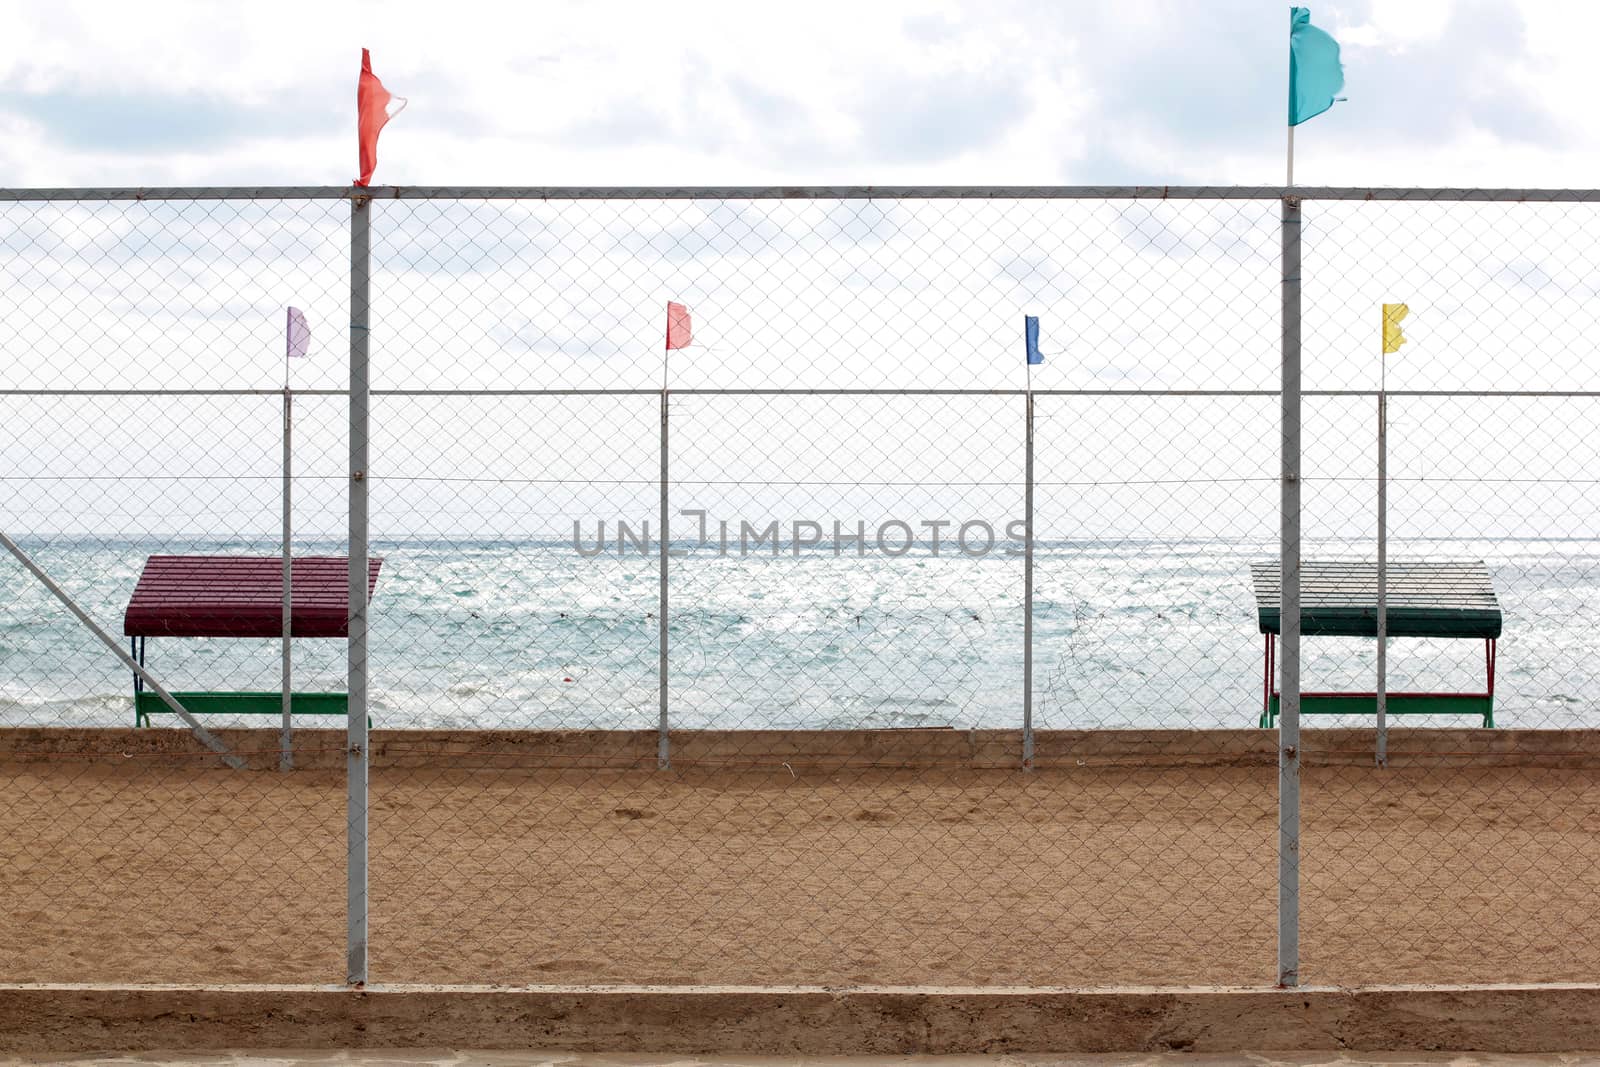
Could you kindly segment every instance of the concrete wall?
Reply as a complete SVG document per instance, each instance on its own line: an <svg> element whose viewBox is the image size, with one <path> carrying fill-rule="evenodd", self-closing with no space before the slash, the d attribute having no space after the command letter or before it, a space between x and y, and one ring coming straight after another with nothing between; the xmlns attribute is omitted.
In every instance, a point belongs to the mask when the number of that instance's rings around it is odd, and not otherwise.
<svg viewBox="0 0 1600 1067"><path fill-rule="evenodd" d="M828 1054L1290 1050L1454 1050L1516 1053L1600 1048L1600 985L1532 987L1469 987L1270 990L1210 989L997 989L453 988L222 987L210 988L0 986L0 1050L23 1053L129 1049L324 1048L535 1048L598 1052Z"/></svg>
<svg viewBox="0 0 1600 1067"><path fill-rule="evenodd" d="M923 768L1009 769L1018 767L1022 747L1020 731L929 729L838 731L674 731L671 736L674 767L683 770L777 768L784 764L814 769ZM370 736L373 768L477 765L487 769L549 767L624 769L656 766L656 733L649 731L373 731ZM1051 730L1036 733L1036 766L1276 766L1276 731L1253 729L1222 730ZM1600 731L1400 728L1390 730L1391 766L1446 765L1570 767L1594 766L1600 754ZM183 728L0 729L0 761L22 762L116 754L191 767L204 751ZM1372 765L1373 733L1370 729L1307 729L1302 734L1307 766ZM344 770L345 759L343 731L318 729L296 732L296 765L305 769ZM216 731L230 747L260 769L276 769L278 736L274 728Z"/></svg>

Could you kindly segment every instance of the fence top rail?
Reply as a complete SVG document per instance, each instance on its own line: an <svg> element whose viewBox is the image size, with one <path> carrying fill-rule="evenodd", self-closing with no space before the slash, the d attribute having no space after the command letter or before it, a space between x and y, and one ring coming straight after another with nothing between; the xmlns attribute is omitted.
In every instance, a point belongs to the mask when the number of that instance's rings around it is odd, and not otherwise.
<svg viewBox="0 0 1600 1067"><path fill-rule="evenodd" d="M570 200L863 200L879 199L974 200L994 199L1165 200L1280 200L1287 197L1303 200L1344 201L1566 203L1600 202L1600 189L1335 187L1315 186L996 186L803 186L389 186L362 188L351 186L251 186L116 188L0 188L0 202L244 200L334 200L368 196L378 200L493 199Z"/></svg>
<svg viewBox="0 0 1600 1067"><path fill-rule="evenodd" d="M1280 397L1280 390L1231 388L1179 388L1157 389L1072 388L876 387L690 387L662 389L658 387L554 387L538 388L450 387L400 388L371 387L367 392L375 397L661 396L729 397L836 396L888 397L931 396L1034 397ZM202 387L198 388L70 387L40 387L36 388L0 388L0 397L283 397L284 388ZM1457 398L1600 399L1600 390L1387 390L1367 389L1303 389L1301 395L1307 398L1369 398L1383 395L1392 398ZM290 390L295 397L329 397L349 395L346 388L308 387Z"/></svg>

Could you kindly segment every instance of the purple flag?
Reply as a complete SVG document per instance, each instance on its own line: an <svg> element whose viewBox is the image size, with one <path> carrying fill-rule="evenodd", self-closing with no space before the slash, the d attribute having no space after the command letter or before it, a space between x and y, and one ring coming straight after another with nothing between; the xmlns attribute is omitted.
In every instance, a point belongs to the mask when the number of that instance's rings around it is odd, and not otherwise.
<svg viewBox="0 0 1600 1067"><path fill-rule="evenodd" d="M309 348L310 334L309 328L303 312L296 308L290 306L287 310L286 333L286 358L306 357Z"/></svg>

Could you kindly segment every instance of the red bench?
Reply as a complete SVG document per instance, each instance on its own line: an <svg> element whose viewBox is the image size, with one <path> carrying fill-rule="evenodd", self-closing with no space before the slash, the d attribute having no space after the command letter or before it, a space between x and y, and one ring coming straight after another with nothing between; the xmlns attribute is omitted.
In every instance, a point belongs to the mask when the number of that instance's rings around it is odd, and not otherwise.
<svg viewBox="0 0 1600 1067"><path fill-rule="evenodd" d="M131 639L133 656L143 665L149 637L204 637L281 639L283 631L282 557L156 555L148 558L124 615L123 633ZM292 637L343 638L348 634L348 557L300 557L292 560L290 632ZM194 714L282 714L281 692L189 691L172 695ZM291 694L291 714L346 715L347 703L345 693L296 693ZM148 726L151 714L170 713L170 708L135 675L135 726ZM369 558L367 595L370 602L383 559Z"/></svg>

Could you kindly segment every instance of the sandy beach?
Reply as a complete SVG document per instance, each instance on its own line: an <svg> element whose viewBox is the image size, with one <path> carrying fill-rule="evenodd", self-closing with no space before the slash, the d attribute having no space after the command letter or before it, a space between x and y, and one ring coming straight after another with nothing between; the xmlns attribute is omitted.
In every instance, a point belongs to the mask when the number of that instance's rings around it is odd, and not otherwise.
<svg viewBox="0 0 1600 1067"><path fill-rule="evenodd" d="M371 775L372 978L374 982L848 984L1271 984L1275 950L1277 771L1272 765L1176 765L1061 760L1032 772L933 761L911 770L787 760L761 769L694 762L666 771L637 767L505 765L457 754L432 766L376 766ZM0 978L11 981L336 982L343 979L345 776L335 769L226 771L205 760L107 754L0 762ZM1600 778L1590 766L1398 766L1387 771L1342 764L1307 767L1304 783L1304 980L1318 984L1588 980L1600 962L1592 915L1600 884Z"/></svg>

